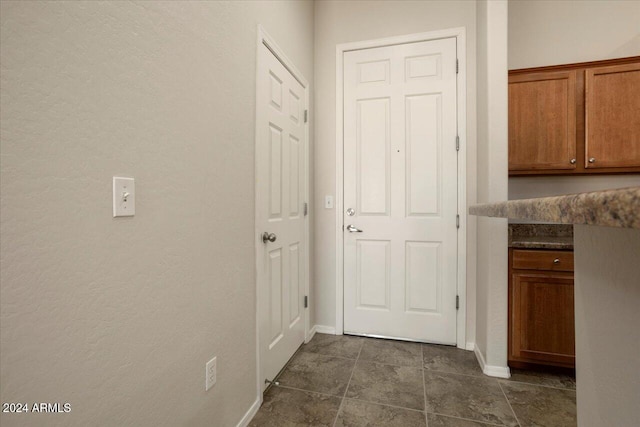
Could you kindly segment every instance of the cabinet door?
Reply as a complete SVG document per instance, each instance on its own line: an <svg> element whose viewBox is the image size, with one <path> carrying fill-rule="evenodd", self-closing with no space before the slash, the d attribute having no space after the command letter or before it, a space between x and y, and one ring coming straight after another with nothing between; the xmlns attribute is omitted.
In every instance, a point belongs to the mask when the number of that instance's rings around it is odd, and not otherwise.
<svg viewBox="0 0 640 427"><path fill-rule="evenodd" d="M619 167L631 167L640 166L640 63L587 69L585 74L586 88L586 149L585 168L589 169Z"/></svg>
<svg viewBox="0 0 640 427"><path fill-rule="evenodd" d="M576 169L576 70L568 71L550 72L514 75L509 77L509 171L527 170Z"/></svg>
<svg viewBox="0 0 640 427"><path fill-rule="evenodd" d="M574 305L574 293L573 278L572 274L547 272L540 274L514 272L512 276L511 309L511 358L516 360L538 362L570 367L574 366L575 360Z"/></svg>

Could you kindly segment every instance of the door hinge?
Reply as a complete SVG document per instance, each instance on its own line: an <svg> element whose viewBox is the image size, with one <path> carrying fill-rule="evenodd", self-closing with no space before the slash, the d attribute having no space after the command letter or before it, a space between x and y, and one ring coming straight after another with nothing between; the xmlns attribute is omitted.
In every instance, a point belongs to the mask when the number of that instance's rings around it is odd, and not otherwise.
<svg viewBox="0 0 640 427"><path fill-rule="evenodd" d="M456 74L460 73L459 72L459 61L460 60L456 59Z"/></svg>
<svg viewBox="0 0 640 427"><path fill-rule="evenodd" d="M303 215L306 216L308 215L308 203L306 202L304 202L303 207Z"/></svg>
<svg viewBox="0 0 640 427"><path fill-rule="evenodd" d="M304 308L308 308L308 296L304 296Z"/></svg>
<svg viewBox="0 0 640 427"><path fill-rule="evenodd" d="M460 309L459 308L459 295L456 295L456 310Z"/></svg>
<svg viewBox="0 0 640 427"><path fill-rule="evenodd" d="M460 227L460 217L458 213L456 216L456 228L459 229Z"/></svg>
<svg viewBox="0 0 640 427"><path fill-rule="evenodd" d="M456 151L459 151L460 149L460 139L458 135L456 135Z"/></svg>
<svg viewBox="0 0 640 427"><path fill-rule="evenodd" d="M308 121L308 110L305 110L304 113L304 123L307 123Z"/></svg>

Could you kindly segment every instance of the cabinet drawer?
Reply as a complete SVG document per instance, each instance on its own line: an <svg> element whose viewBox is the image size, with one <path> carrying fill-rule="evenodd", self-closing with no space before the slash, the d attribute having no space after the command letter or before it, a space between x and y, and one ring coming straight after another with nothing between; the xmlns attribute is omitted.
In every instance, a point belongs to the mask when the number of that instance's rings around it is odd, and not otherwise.
<svg viewBox="0 0 640 427"><path fill-rule="evenodd" d="M517 269L542 270L561 271L574 271L574 263L573 252L569 251L556 251L534 250L513 250L513 259L512 268Z"/></svg>

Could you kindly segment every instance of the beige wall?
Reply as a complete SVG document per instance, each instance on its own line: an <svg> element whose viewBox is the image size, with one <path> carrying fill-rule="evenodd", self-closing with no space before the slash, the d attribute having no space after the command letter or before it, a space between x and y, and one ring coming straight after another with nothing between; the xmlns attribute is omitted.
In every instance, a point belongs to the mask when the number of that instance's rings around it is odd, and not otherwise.
<svg viewBox="0 0 640 427"><path fill-rule="evenodd" d="M585 427L616 426L623 427L636 427L640 418L640 407L637 402L640 392L640 313L637 306L640 301L640 266L637 261L640 250L640 230L576 225L574 230L575 248L575 290L577 405L578 425Z"/></svg>
<svg viewBox="0 0 640 427"><path fill-rule="evenodd" d="M561 1L519 0L509 2L509 69L513 69L616 58L621 57L640 55L640 1ZM533 178L527 177L509 178L509 199L515 199L581 192L610 188L618 188L633 185L640 185L640 175L630 176L563 177Z"/></svg>
<svg viewBox="0 0 640 427"><path fill-rule="evenodd" d="M467 41L467 117L468 191L470 203L475 202L475 136L476 120L475 97L476 90L475 79L475 44L475 3L466 1L353 1L344 2L320 1L315 3L315 65L316 87L315 118L315 238L315 291L316 323L334 328L336 319L335 294L336 260L335 241L336 211L323 208L324 195L335 195L336 178L335 158L336 86L336 45L344 43L458 27L466 27ZM475 230L470 225L468 232L468 288L475 299ZM472 340L475 315L475 302L468 297L467 305L472 312L468 314L467 341Z"/></svg>
<svg viewBox="0 0 640 427"><path fill-rule="evenodd" d="M640 2L624 0L620 1L612 0L518 0L509 2L509 69L514 69L599 60L630 56L640 55Z"/></svg>
<svg viewBox="0 0 640 427"><path fill-rule="evenodd" d="M478 203L498 202L507 199L508 154L507 133L507 16L508 2L499 0L483 0L478 2L477 22L478 34L478 79L478 158L477 191ZM507 282L508 278L507 253L507 220L503 219L479 217L477 221L477 283L476 350L484 364L484 372L489 375L507 376Z"/></svg>
<svg viewBox="0 0 640 427"><path fill-rule="evenodd" d="M509 199L520 199L551 196L577 193L587 191L593 191L618 188L622 188L634 186L640 186L640 174L622 175L586 176L576 176L558 177L554 176L540 177L514 177L509 179Z"/></svg>
<svg viewBox="0 0 640 427"><path fill-rule="evenodd" d="M2 415L0 425L156 426L206 425L235 426L256 399L255 275L254 238L254 148L256 25L261 22L309 81L313 82L313 6L311 2L1 2L1 193L1 333L0 378L2 402L71 402L70 415ZM111 218L111 177L119 174L136 177L137 213L134 218ZM218 359L218 383L209 393L204 391L204 365L214 354Z"/></svg>

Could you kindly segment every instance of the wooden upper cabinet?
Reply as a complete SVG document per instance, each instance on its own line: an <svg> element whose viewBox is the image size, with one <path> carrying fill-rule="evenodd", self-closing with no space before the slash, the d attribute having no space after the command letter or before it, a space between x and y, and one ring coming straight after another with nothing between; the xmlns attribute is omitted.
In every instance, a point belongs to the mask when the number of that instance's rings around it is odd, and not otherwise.
<svg viewBox="0 0 640 427"><path fill-rule="evenodd" d="M509 71L509 174L513 176L522 175L546 175L610 173L640 173L640 57L631 57L611 60Z"/></svg>
<svg viewBox="0 0 640 427"><path fill-rule="evenodd" d="M586 94L586 145L585 168L627 167L640 166L640 63L587 69L585 74Z"/></svg>
<svg viewBox="0 0 640 427"><path fill-rule="evenodd" d="M509 86L509 170L576 169L576 117L575 112L576 100L576 71L563 71L565 72L524 74L510 78Z"/></svg>

